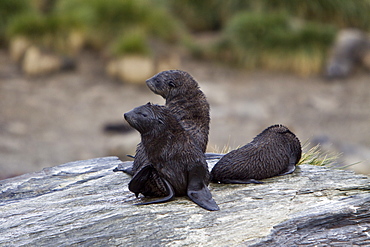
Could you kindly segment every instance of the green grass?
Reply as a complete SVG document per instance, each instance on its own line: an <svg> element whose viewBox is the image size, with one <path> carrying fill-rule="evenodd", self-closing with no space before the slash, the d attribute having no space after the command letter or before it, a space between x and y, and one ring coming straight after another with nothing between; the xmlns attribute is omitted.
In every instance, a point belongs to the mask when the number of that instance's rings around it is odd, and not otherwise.
<svg viewBox="0 0 370 247"><path fill-rule="evenodd" d="M147 43L147 37L143 31L139 30L135 30L126 33L120 37L118 37L111 47L111 54L115 54L117 56L129 54L151 55L150 54L151 52Z"/></svg>
<svg viewBox="0 0 370 247"><path fill-rule="evenodd" d="M59 0L55 12L61 15L69 16L82 24L87 32L87 40L90 46L99 49L104 49L107 45L111 51L121 52L125 45L119 45L116 43L126 43L131 41L124 41L132 32L132 30L141 30L146 36L147 41L152 38L161 40L165 42L175 42L180 37L178 26L178 22L160 6L156 6L155 3L147 0ZM138 38L137 33L133 39ZM116 47L121 46L121 48Z"/></svg>
<svg viewBox="0 0 370 247"><path fill-rule="evenodd" d="M285 10L292 15L307 20L313 20L322 23L329 23L341 28L350 27L354 27L366 30L370 30L370 28L368 24L370 20L370 0L358 0L354 1L342 0L303 0L299 1L283 0L274 1L262 0L261 3L265 11Z"/></svg>
<svg viewBox="0 0 370 247"><path fill-rule="evenodd" d="M326 25L314 22L301 21L293 19L286 13L282 12L273 14L253 12L241 12L233 17L229 22L223 31L223 36L212 46L214 50L204 49L205 57L209 57L218 59L222 61L229 61L244 68L250 69L261 68L269 70L289 71L306 76L319 73L325 61L327 52L335 37L336 29L330 25Z"/></svg>
<svg viewBox="0 0 370 247"><path fill-rule="evenodd" d="M76 31L82 35L86 45L100 51L109 51L117 55L127 52L133 52L146 53L150 48L148 44L151 39L155 39L164 42L172 43L177 42L181 34L181 28L178 28L179 22L168 13L163 7L155 5L155 1L143 0L58 0L52 9L46 13L39 11L35 11L24 14L15 15L9 22L7 26L7 37L10 39L16 36L23 36L31 40L36 44L54 49L66 48L69 36ZM131 30L140 30L141 35L136 31ZM134 44L136 40L139 44Z"/></svg>
<svg viewBox="0 0 370 247"><path fill-rule="evenodd" d="M35 11L28 0L1 0L0 3L0 46L4 45L6 41L6 33L7 27L14 17L18 15L30 13Z"/></svg>
<svg viewBox="0 0 370 247"><path fill-rule="evenodd" d="M340 28L355 27L365 30L370 30L370 0L351 1L343 0L303 0L299 1L283 0L262 0L258 1L250 0L210 1L179 1L172 4L172 9L186 24L189 29L195 32L220 30L224 36L212 44L200 45L195 42L187 41L187 46L194 56L201 58L222 61L228 64L237 65L243 68L250 69L260 68L270 70L288 71L304 76L319 74L324 66L327 54L337 32Z"/></svg>
<svg viewBox="0 0 370 247"><path fill-rule="evenodd" d="M205 0L201 1L195 0L56 0L49 11L43 11L36 0L0 0L0 45L18 35L25 36L41 46L47 46L53 49L68 50L68 40L72 33L79 33L85 45L101 52L109 52L111 56L134 52L147 53L152 40L164 42L181 44L196 57L219 61L249 69L260 68L270 70L289 71L305 76L320 73L326 58L326 54L338 30L347 27L356 27L370 32L370 0L302 0L298 1L284 0ZM209 31L221 33L220 38L213 43L198 45L190 34Z"/></svg>

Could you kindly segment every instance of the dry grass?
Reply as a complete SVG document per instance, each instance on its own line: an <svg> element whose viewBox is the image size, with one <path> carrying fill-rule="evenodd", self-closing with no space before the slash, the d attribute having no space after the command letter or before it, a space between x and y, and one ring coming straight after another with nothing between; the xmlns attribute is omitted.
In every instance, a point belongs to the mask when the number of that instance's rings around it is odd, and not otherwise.
<svg viewBox="0 0 370 247"><path fill-rule="evenodd" d="M283 51L271 52L266 52L261 55L261 67L268 70L279 71L287 71L292 72L301 76L306 77L312 75L319 74L323 67L325 60L324 55L321 51L317 50L313 50L309 52L301 50L293 53Z"/></svg>
<svg viewBox="0 0 370 247"><path fill-rule="evenodd" d="M337 166L336 162L341 155L341 154L337 153L333 153L323 152L321 148L319 144L311 148L306 152L303 152L300 160L297 165L306 164L314 165L318 166L335 167L333 166L340 168L345 168L342 166ZM303 146L303 150L307 149L310 145L309 141L305 142Z"/></svg>

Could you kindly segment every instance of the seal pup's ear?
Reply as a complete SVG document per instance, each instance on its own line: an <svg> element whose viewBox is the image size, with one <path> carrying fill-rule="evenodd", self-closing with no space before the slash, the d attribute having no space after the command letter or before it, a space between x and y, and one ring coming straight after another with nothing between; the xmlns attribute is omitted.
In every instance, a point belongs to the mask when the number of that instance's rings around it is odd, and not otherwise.
<svg viewBox="0 0 370 247"><path fill-rule="evenodd" d="M169 86L174 88L175 86L176 88L176 83L175 85L174 81L170 80L168 83Z"/></svg>
<svg viewBox="0 0 370 247"><path fill-rule="evenodd" d="M206 175L204 170L199 167L195 166L189 170L188 177L188 183L187 194L190 199L201 207L208 210L212 211L216 211L220 209L212 197L211 193L208 188L204 182L205 176Z"/></svg>

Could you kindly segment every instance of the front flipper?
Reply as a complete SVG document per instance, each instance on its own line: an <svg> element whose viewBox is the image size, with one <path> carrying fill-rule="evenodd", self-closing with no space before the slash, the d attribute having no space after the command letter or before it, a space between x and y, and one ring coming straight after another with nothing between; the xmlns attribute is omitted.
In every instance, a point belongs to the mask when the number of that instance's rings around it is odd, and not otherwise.
<svg viewBox="0 0 370 247"><path fill-rule="evenodd" d="M208 188L205 183L204 179L205 179L206 175L205 170L200 167L195 167L190 170L188 176L188 183L187 194L190 199L201 207L208 210L212 211L216 211L220 209L218 206L212 197L212 196Z"/></svg>
<svg viewBox="0 0 370 247"><path fill-rule="evenodd" d="M113 171L114 172L122 171L123 172L129 175L133 176L133 162L129 161L128 162L124 162L118 165Z"/></svg>

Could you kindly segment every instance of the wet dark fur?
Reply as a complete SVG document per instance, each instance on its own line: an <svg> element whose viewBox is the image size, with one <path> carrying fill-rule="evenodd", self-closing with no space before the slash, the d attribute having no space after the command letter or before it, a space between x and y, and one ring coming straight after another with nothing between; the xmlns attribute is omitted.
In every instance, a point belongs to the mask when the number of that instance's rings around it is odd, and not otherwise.
<svg viewBox="0 0 370 247"><path fill-rule="evenodd" d="M208 103L206 97L200 89L197 83L191 75L186 72L178 70L167 70L159 73L146 81L147 84L151 91L163 97L166 101L166 105L170 111L174 114L183 128L191 135L204 153L207 147L209 130L210 118L209 114L210 108ZM148 158L140 143L136 151L132 172L133 174L142 167L148 164Z"/></svg>
<svg viewBox="0 0 370 247"><path fill-rule="evenodd" d="M253 141L238 149L232 151L224 156L214 167L211 172L212 182L231 183L261 183L255 180L263 179L279 175L282 175L291 173L295 170L295 166L299 161L301 157L301 147L300 142L296 136L287 128L281 125L274 125L267 128L253 139Z"/></svg>
<svg viewBox="0 0 370 247"><path fill-rule="evenodd" d="M130 125L140 132L141 136L141 146L147 155L149 164L141 167L136 171L129 185L129 189L137 195L140 193L146 196L152 196L167 197L163 200L153 201L155 202L162 202L172 198L172 196L182 196L187 195L197 204L209 210L218 210L218 207L212 198L207 186L209 183L209 173L204 154L190 134L185 130L169 109L165 106L153 105L149 104L138 107L123 115Z"/></svg>
<svg viewBox="0 0 370 247"><path fill-rule="evenodd" d="M184 71L176 70L169 70L159 73L146 81L149 88L155 93L162 96L166 101L165 105L167 106L176 117L185 130L198 142L202 151L205 152L207 147L209 130L210 118L209 114L210 108L205 95L200 89L197 82L195 80L191 75Z"/></svg>

